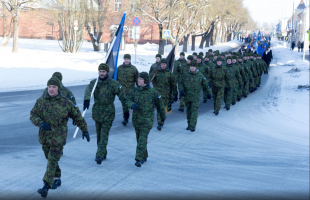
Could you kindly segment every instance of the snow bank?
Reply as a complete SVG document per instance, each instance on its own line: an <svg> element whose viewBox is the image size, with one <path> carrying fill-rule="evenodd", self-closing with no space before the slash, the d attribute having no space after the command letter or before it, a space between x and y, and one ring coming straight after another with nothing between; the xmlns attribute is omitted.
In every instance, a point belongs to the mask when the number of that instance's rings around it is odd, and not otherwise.
<svg viewBox="0 0 310 200"><path fill-rule="evenodd" d="M27 89L37 89L44 88L48 79L49 79L54 72L59 71L63 74L63 82L65 86L81 85L89 83L89 81L97 76L97 67L104 60L105 54L103 51L95 52L93 50L92 44L88 42L84 42L81 51L76 54L63 53L57 41L53 40L23 39L19 39L19 54L11 53L12 49L12 38L6 48L0 48L0 78L1 82L0 87L0 92L9 91L17 91ZM158 50L158 45L149 43L142 45L138 45L136 60L135 57L135 50L133 44L126 44L126 51L121 51L119 57L118 64L123 63L123 55L127 53L131 54L132 58L132 64L137 67L139 71L149 71L151 64L155 62L155 56ZM235 40L228 43L222 44L212 47L215 50L225 51L238 46L242 43ZM201 51L206 52L209 48L201 49L197 49L197 53ZM171 45L168 45L167 52L171 51ZM182 51L182 45L179 49L179 52ZM187 55L193 53L190 50ZM191 45L187 47L190 49Z"/></svg>

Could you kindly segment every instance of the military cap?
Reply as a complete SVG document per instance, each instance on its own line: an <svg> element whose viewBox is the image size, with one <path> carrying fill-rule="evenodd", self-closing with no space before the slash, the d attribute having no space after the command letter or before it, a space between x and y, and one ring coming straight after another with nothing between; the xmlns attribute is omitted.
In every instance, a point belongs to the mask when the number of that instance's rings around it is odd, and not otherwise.
<svg viewBox="0 0 310 200"><path fill-rule="evenodd" d="M243 59L243 56L241 54L238 59Z"/></svg>
<svg viewBox="0 0 310 200"><path fill-rule="evenodd" d="M110 71L110 67L106 64L105 63L101 63L98 67L98 71L103 70L104 70L108 72Z"/></svg>
<svg viewBox="0 0 310 200"><path fill-rule="evenodd" d="M51 76L57 78L61 81L62 81L62 74L60 72L56 72Z"/></svg>
<svg viewBox="0 0 310 200"><path fill-rule="evenodd" d="M200 54L196 57L199 59L203 59L203 55Z"/></svg>
<svg viewBox="0 0 310 200"><path fill-rule="evenodd" d="M197 61L195 60L191 62L190 65L191 66L197 67L198 65Z"/></svg>
<svg viewBox="0 0 310 200"><path fill-rule="evenodd" d="M158 58L162 58L163 57L159 54L156 54L155 58L160 57Z"/></svg>
<svg viewBox="0 0 310 200"><path fill-rule="evenodd" d="M182 52L181 51L180 56L185 56L185 54L186 53Z"/></svg>
<svg viewBox="0 0 310 200"><path fill-rule="evenodd" d="M191 55L195 56L193 55L197 56L197 52L195 52Z"/></svg>
<svg viewBox="0 0 310 200"><path fill-rule="evenodd" d="M52 85L54 85L60 87L61 84L59 79L54 77L52 77L48 80L47 85L47 86Z"/></svg>
<svg viewBox="0 0 310 200"><path fill-rule="evenodd" d="M125 54L124 57L124 59L131 59L131 55L129 54Z"/></svg>
<svg viewBox="0 0 310 200"><path fill-rule="evenodd" d="M234 55L233 54L232 59L237 59L237 57L238 56Z"/></svg>
<svg viewBox="0 0 310 200"><path fill-rule="evenodd" d="M225 56L225 53L223 52L219 55L224 56Z"/></svg>
<svg viewBox="0 0 310 200"><path fill-rule="evenodd" d="M230 59L231 61L232 57L230 56L228 56L227 55L226 60Z"/></svg>
<svg viewBox="0 0 310 200"><path fill-rule="evenodd" d="M205 54L202 52L198 52L200 53L198 54L203 56Z"/></svg>
<svg viewBox="0 0 310 200"><path fill-rule="evenodd" d="M194 56L191 55L187 56L187 59L193 61L193 57Z"/></svg>
<svg viewBox="0 0 310 200"><path fill-rule="evenodd" d="M213 52L212 49L209 49L208 52Z"/></svg>
<svg viewBox="0 0 310 200"><path fill-rule="evenodd" d="M217 57L216 61L222 61L224 60L220 57Z"/></svg>
<svg viewBox="0 0 310 200"><path fill-rule="evenodd" d="M210 55L207 54L206 56L205 54L205 58L209 58L210 60Z"/></svg>
<svg viewBox="0 0 310 200"><path fill-rule="evenodd" d="M140 74L139 72L139 77L144 79L145 84L147 84L150 80L149 74L146 72L141 72Z"/></svg>
<svg viewBox="0 0 310 200"><path fill-rule="evenodd" d="M167 64L167 59L166 58L162 58L161 61L161 63L163 63Z"/></svg>

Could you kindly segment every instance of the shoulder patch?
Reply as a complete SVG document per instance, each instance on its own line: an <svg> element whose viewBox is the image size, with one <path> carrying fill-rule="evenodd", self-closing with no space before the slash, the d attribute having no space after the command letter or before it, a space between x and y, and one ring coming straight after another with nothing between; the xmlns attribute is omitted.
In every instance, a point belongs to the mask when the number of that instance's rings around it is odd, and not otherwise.
<svg viewBox="0 0 310 200"><path fill-rule="evenodd" d="M121 89L122 87L120 84L118 88Z"/></svg>
<svg viewBox="0 0 310 200"><path fill-rule="evenodd" d="M158 98L161 98L161 95L158 95Z"/></svg>
<svg viewBox="0 0 310 200"><path fill-rule="evenodd" d="M206 79L205 76L204 79Z"/></svg>

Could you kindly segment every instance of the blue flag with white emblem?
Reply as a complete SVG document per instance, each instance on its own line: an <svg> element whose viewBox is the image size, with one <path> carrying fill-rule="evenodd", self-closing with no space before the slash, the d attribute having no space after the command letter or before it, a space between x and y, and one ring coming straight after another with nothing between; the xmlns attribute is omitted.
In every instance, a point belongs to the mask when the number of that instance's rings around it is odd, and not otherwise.
<svg viewBox="0 0 310 200"><path fill-rule="evenodd" d="M119 50L122 38L123 31L125 19L126 13L126 11L123 15L123 16L117 30L113 39L110 45L107 56L106 64L108 64L110 68L109 77L114 78L116 81L117 75L117 64L119 52Z"/></svg>

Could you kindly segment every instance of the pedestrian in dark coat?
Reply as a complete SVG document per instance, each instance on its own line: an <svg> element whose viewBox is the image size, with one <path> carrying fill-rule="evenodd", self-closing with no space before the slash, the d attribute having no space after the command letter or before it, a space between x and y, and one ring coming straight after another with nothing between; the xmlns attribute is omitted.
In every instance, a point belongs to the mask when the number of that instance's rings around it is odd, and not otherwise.
<svg viewBox="0 0 310 200"><path fill-rule="evenodd" d="M262 58L266 63L269 68L270 61L268 53L268 49L267 48L263 54L263 57Z"/></svg>
<svg viewBox="0 0 310 200"><path fill-rule="evenodd" d="M304 44L304 42L301 42L301 52L303 52Z"/></svg>
<svg viewBox="0 0 310 200"><path fill-rule="evenodd" d="M295 41L293 41L291 45L291 50L294 50L295 46Z"/></svg>

